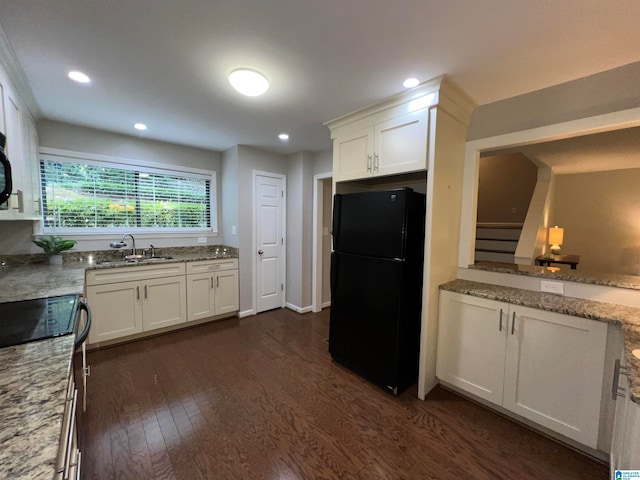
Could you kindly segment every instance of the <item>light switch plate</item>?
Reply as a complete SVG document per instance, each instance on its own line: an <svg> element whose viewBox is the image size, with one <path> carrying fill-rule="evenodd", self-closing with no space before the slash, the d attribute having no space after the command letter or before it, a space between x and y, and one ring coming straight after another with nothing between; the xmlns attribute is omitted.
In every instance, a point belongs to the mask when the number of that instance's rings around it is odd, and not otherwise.
<svg viewBox="0 0 640 480"><path fill-rule="evenodd" d="M564 295L564 284L560 282L546 281L542 280L541 283L541 291L543 292Z"/></svg>

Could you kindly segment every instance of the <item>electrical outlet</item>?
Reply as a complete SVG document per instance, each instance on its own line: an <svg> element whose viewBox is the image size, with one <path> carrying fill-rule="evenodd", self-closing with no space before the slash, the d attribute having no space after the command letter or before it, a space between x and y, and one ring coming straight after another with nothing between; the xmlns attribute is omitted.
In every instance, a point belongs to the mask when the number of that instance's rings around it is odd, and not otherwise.
<svg viewBox="0 0 640 480"><path fill-rule="evenodd" d="M231 233L232 235L236 235L237 233L237 229L236 225L232 225L231 228Z"/></svg>
<svg viewBox="0 0 640 480"><path fill-rule="evenodd" d="M560 282L546 281L541 281L541 291L543 292L564 295L564 284Z"/></svg>
<svg viewBox="0 0 640 480"><path fill-rule="evenodd" d="M197 243L207 243L207 238L205 237L198 237L197 239Z"/></svg>

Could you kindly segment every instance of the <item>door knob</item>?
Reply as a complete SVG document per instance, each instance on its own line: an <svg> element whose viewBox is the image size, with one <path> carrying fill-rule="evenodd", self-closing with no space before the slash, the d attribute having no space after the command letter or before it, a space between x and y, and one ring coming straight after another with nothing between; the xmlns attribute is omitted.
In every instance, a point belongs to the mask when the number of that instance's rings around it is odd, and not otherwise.
<svg viewBox="0 0 640 480"><path fill-rule="evenodd" d="M258 254L261 255L263 255L264 251L263 253L263 250L258 250Z"/></svg>

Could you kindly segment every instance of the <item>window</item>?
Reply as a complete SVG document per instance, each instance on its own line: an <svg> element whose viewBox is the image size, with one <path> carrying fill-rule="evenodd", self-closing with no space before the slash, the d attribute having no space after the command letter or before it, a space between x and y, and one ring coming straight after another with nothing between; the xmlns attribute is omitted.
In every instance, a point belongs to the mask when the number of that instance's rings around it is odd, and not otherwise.
<svg viewBox="0 0 640 480"><path fill-rule="evenodd" d="M40 162L44 233L107 233L119 231L156 232L211 232L217 230L215 199L215 175L128 165L110 162L75 159L43 155Z"/></svg>

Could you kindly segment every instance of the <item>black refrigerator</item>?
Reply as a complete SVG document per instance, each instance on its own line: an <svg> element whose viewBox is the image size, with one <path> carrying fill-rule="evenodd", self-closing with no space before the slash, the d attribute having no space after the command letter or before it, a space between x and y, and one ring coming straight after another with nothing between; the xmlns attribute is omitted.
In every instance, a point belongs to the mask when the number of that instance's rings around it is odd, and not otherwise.
<svg viewBox="0 0 640 480"><path fill-rule="evenodd" d="M419 354L425 225L425 195L414 192L410 187L391 190L335 195L333 215L333 249L331 260L331 301L329 351L333 359L394 394L398 394L417 380Z"/></svg>

